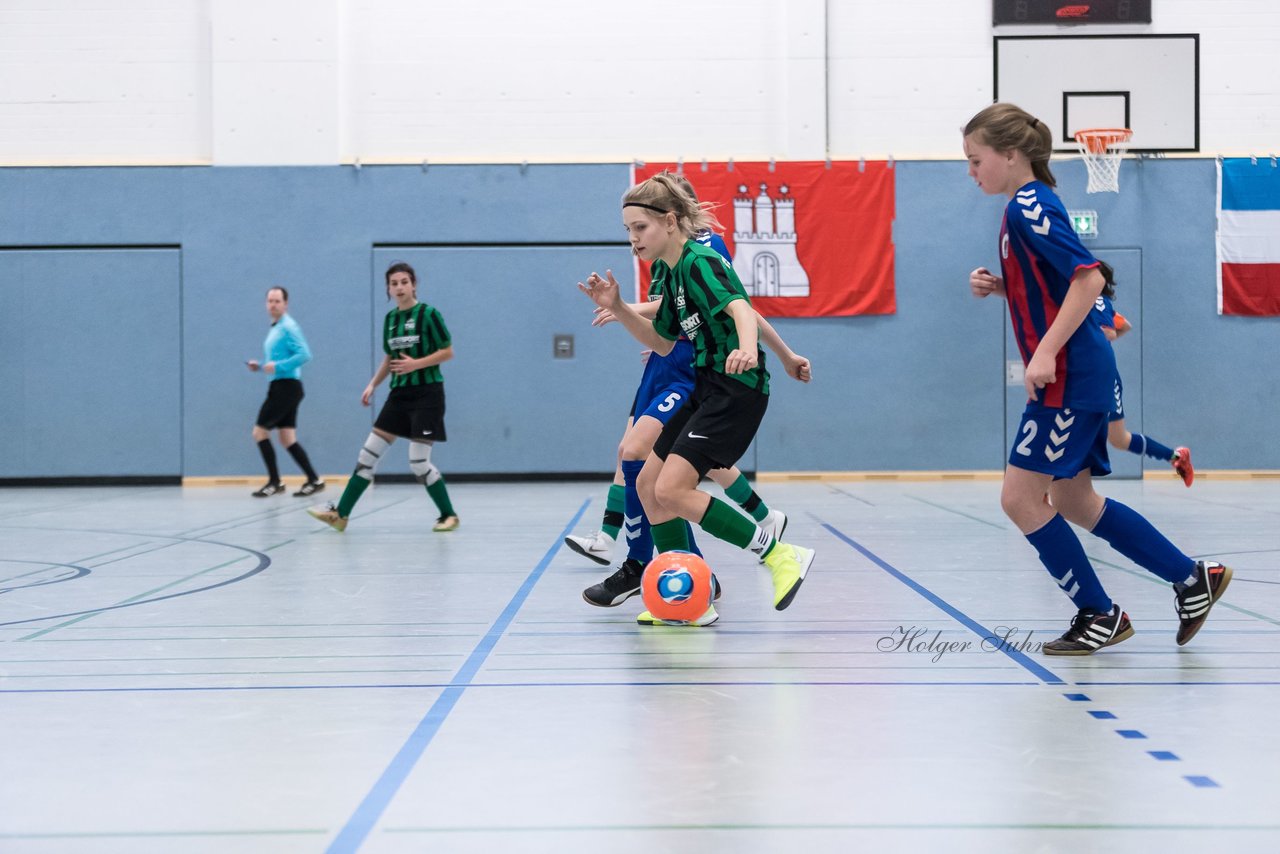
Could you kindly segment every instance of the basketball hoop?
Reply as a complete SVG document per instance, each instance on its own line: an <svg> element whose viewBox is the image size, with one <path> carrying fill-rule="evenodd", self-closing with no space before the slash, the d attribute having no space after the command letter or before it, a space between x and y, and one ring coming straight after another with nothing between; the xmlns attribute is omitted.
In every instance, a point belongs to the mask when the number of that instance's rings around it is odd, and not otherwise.
<svg viewBox="0 0 1280 854"><path fill-rule="evenodd" d="M1088 171L1087 193L1106 192L1119 192L1118 177L1122 155L1132 136L1131 129L1085 129L1074 133L1079 151Z"/></svg>

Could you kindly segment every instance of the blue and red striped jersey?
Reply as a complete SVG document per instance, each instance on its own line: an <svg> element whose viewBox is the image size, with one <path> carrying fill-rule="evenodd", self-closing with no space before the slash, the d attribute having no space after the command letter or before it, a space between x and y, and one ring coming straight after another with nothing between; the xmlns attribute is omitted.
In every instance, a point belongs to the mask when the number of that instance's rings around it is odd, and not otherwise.
<svg viewBox="0 0 1280 854"><path fill-rule="evenodd" d="M1044 182L1032 181L1019 190L1007 205L1000 235L1001 263L1014 334L1025 365L1058 315L1076 272L1098 265L1096 258L1081 244L1057 195ZM1114 354L1098 323L1085 318L1056 357L1056 380L1040 392L1039 402L1049 407L1108 413L1112 408L1116 368Z"/></svg>

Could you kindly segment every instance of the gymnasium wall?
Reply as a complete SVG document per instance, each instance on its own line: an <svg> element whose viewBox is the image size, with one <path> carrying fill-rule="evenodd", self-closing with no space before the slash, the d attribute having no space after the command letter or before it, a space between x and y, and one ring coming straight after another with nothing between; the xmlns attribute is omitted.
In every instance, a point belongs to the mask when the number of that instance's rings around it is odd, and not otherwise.
<svg viewBox="0 0 1280 854"><path fill-rule="evenodd" d="M0 476L174 474L201 476L254 472L260 464L248 435L264 386L242 363L257 356L265 330L264 291L282 283L317 355L304 372L303 438L322 471L345 472L372 419L357 400L375 365L375 323L387 308L380 277L390 259L408 258L420 267L426 299L441 308L456 338L457 359L446 366L451 440L438 454L445 471L478 473L606 471L640 370L638 350L618 326L590 329L591 305L574 287L589 272L607 267L631 275L615 207L630 171L619 165L518 166L0 169L1 286L5 308L0 346L7 401L0 419L0 441L23 452L4 455ZM997 469L1006 453L1005 319L1003 303L970 297L965 279L972 266L993 266L1001 202L974 189L959 162L897 163L897 315L777 321L778 330L816 365L810 387L781 376L749 466L767 470ZM1276 353L1276 321L1216 316L1214 286L1214 163L1206 158L1126 162L1121 194L1085 196L1080 163L1056 166L1067 204L1098 209L1102 234L1095 249L1140 248L1142 282L1121 283L1120 306L1140 330L1118 346L1142 348L1142 376L1129 378L1131 425L1194 447L1208 468L1279 468L1280 451L1260 427L1280 420L1280 388L1262 353ZM552 336L575 335L574 359L553 359ZM404 470L398 452L387 471Z"/></svg>
<svg viewBox="0 0 1280 854"><path fill-rule="evenodd" d="M448 474L606 472L640 371L638 349L618 327L590 329L590 305L573 284L594 269L631 270L616 207L633 159L784 158L895 156L897 315L777 321L777 329L815 364L815 382L805 388L779 375L769 414L744 467L765 470L1000 469L1010 444L1006 424L1019 403L1004 380L1009 351L1003 303L971 299L965 281L972 266L993 266L1001 200L982 196L965 176L957 128L991 96L989 2L707 2L688 26L663 26L663 44L643 35L633 8L606 3L579 19L564 4L205 0L50 1L0 10L0 389L0 478L248 474L261 467L248 433L264 387L242 362L260 356L266 287L283 283L317 356L306 372L301 437L322 472L347 472L373 417L358 398L375 365L375 324L386 308L380 273L390 259L410 259L425 277L424 298L441 308L456 337L457 360L447 365L450 441L436 457ZM1214 152L1266 153L1280 136L1280 90L1270 72L1279 13L1269 2L1161 0L1154 25L1110 31L1201 33L1202 157L1125 162L1121 193L1086 196L1079 162L1055 164L1067 206L1099 210L1098 254L1123 251L1138 279L1122 282L1119 306L1139 330L1121 342L1131 426L1195 448L1199 468L1280 468L1280 449L1262 430L1280 417L1276 321L1217 317L1214 300ZM689 21L685 4L664 1L646 7L654 21ZM552 359L552 335L575 335L574 359ZM382 470L408 471L399 450Z"/></svg>

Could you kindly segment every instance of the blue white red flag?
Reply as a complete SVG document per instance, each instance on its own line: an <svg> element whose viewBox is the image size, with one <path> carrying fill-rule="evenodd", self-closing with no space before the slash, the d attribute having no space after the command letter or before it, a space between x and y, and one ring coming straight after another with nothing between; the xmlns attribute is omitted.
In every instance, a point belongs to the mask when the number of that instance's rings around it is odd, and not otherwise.
<svg viewBox="0 0 1280 854"><path fill-rule="evenodd" d="M1280 316L1280 170L1272 158L1226 158L1218 162L1218 228L1217 243L1219 267L1218 298L1219 315Z"/></svg>

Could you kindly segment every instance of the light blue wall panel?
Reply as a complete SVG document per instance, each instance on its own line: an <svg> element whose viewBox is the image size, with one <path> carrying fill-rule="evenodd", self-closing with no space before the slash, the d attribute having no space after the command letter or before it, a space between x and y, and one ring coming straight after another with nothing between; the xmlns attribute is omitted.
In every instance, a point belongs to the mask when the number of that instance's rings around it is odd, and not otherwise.
<svg viewBox="0 0 1280 854"><path fill-rule="evenodd" d="M176 249L0 251L0 385L4 390L4 404L0 409L0 478L123 476L176 476L181 474L181 335L179 253Z"/></svg>
<svg viewBox="0 0 1280 854"><path fill-rule="evenodd" d="M373 416L357 400L373 367L372 325L385 308L373 295L382 262L411 244L428 276L428 299L440 298L461 349L449 376L451 440L440 460L452 472L607 471L639 371L634 347L617 327L588 330L589 304L571 288L584 273L608 263L630 270L616 210L629 170L627 165L512 166L0 169L0 247L17 248L175 244L178 270L154 275L182 285L178 317L180 384L179 425L160 433L185 439L176 469L166 456L179 446L129 455L111 469L125 475L162 469L190 476L253 473L262 466L248 433L265 387L242 363L258 354L268 324L263 305L266 287L282 283L317 356L307 368L299 435L321 471L346 472ZM893 316L778 321L776 326L796 350L814 359L815 381L806 387L778 375L769 412L746 467L767 470L1000 468L1007 453L1004 373L1006 313L1003 302L973 300L966 286L970 268L998 265L995 242L1003 200L982 195L957 162L897 163L896 264L898 311ZM1272 367L1280 350L1280 323L1273 319L1219 318L1214 309L1214 170L1212 160L1126 161L1119 194L1084 194L1084 171L1077 160L1053 164L1068 208L1095 208L1102 219L1097 251L1139 250L1142 258L1142 305L1121 304L1141 330L1141 391L1143 427L1171 442L1192 444L1199 467L1280 469L1280 448L1265 431L1280 415L1280 381ZM123 365L151 359L152 337L122 333L149 309L127 301L98 306L105 325L114 324ZM0 343L0 379L11 389L42 380L19 361L26 346L10 331ZM39 413L25 403L0 411L0 429L26 433ZM549 360L553 332L575 332L579 357L559 365ZM86 439L88 455L99 461L120 453L117 441ZM6 297L6 327L25 331L20 305ZM90 464L60 467L37 464L41 474L98 472ZM78 275L118 275L120 268L96 259ZM6 278L15 275L21 260L11 254Z"/></svg>
<svg viewBox="0 0 1280 854"><path fill-rule="evenodd" d="M969 269L993 262L1000 207L969 186L962 166L953 162L896 165L896 220L894 229L897 313L885 316L778 321L775 326L795 351L814 360L814 381L807 387L781 376L774 381L771 405L758 439L758 465L761 470L999 469L1003 451L1003 303L974 300L966 285Z"/></svg>
<svg viewBox="0 0 1280 854"><path fill-rule="evenodd" d="M1213 160L1153 160L1143 162L1144 178L1139 189L1143 199L1144 289L1144 422L1176 442L1190 445L1197 468L1280 468L1280 445L1275 438L1280 412L1280 318L1219 317L1216 307L1215 207L1216 173Z"/></svg>

